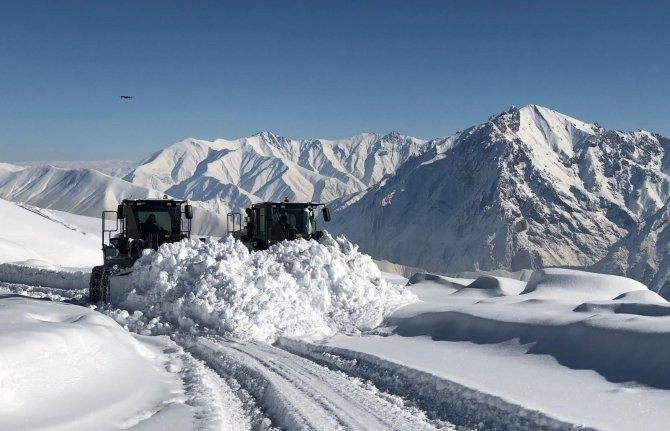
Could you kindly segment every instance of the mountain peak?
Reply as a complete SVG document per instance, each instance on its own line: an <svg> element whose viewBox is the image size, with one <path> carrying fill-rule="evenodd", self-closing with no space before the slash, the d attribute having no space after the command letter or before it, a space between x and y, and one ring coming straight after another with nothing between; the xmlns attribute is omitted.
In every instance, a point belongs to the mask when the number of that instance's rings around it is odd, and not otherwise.
<svg viewBox="0 0 670 431"><path fill-rule="evenodd" d="M392 132L388 133L382 137L382 139L387 140L395 141L396 140L405 138L406 136L397 131L390 131Z"/></svg>
<svg viewBox="0 0 670 431"><path fill-rule="evenodd" d="M272 132L268 131L261 131L252 135L252 137L259 137L265 140L274 140L278 139L278 135Z"/></svg>

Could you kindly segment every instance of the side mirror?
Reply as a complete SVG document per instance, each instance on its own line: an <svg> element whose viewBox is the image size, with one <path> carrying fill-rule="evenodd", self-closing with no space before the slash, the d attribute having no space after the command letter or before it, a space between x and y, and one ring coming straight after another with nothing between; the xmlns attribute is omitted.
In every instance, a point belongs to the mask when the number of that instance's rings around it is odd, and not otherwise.
<svg viewBox="0 0 670 431"><path fill-rule="evenodd" d="M124 219L124 206L123 204L119 204L117 207L117 218L120 219Z"/></svg>
<svg viewBox="0 0 670 431"><path fill-rule="evenodd" d="M325 207L322 210L322 212L323 218L325 222L330 222L331 220L331 216L329 208Z"/></svg>
<svg viewBox="0 0 670 431"><path fill-rule="evenodd" d="M251 208L247 208L246 207L245 212L248 217L252 217L252 210Z"/></svg>
<svg viewBox="0 0 670 431"><path fill-rule="evenodd" d="M190 204L186 204L184 208L185 218L188 219L192 219L193 217L193 209L191 205Z"/></svg>

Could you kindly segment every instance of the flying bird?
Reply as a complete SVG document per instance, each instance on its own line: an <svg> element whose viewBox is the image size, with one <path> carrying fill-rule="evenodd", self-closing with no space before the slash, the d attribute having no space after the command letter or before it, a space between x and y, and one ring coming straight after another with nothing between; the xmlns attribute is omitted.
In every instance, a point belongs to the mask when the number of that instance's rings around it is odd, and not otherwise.
<svg viewBox="0 0 670 431"><path fill-rule="evenodd" d="M120 98L125 100L132 99L135 97L133 96L128 96L123 95L119 96Z"/></svg>

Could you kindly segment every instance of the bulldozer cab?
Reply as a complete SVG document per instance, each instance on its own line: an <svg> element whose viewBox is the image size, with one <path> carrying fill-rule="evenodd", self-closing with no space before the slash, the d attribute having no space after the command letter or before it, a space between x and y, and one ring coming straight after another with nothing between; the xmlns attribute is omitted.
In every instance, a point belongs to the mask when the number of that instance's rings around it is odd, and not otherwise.
<svg viewBox="0 0 670 431"><path fill-rule="evenodd" d="M284 240L307 239L319 239L323 233L317 229L316 219L319 207L323 207L322 212L324 221L330 221L330 212L323 204L311 203L265 202L254 204L245 210L245 229L241 229L241 214L237 213L228 214L228 232L234 235L252 249L264 249L271 245Z"/></svg>
<svg viewBox="0 0 670 431"><path fill-rule="evenodd" d="M192 207L185 201L169 199L149 199L145 200L125 200L118 206L116 211L103 211L103 249L105 253L105 260L112 258L129 259L133 261L141 255L141 251L146 248L156 249L161 245L165 243L177 242L185 238L190 238L192 211Z"/></svg>

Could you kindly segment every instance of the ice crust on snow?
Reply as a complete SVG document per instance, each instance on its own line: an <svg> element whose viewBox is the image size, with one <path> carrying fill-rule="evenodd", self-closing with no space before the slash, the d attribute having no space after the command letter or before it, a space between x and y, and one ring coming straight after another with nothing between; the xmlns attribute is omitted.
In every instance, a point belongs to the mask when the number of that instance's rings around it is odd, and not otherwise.
<svg viewBox="0 0 670 431"><path fill-rule="evenodd" d="M343 237L334 238L325 233L321 241L301 241L283 242L263 251L249 252L242 243L229 236L219 241L185 241L161 246L158 251L147 252L135 265L134 270L123 282L126 289L115 305L130 312L115 318L142 319L145 326L160 332L168 325L191 332L215 333L222 336L271 342L281 335L292 336L331 335L337 332L353 333L377 327L388 314L399 306L417 300L401 286L387 283L370 257L359 252L356 247Z"/></svg>

